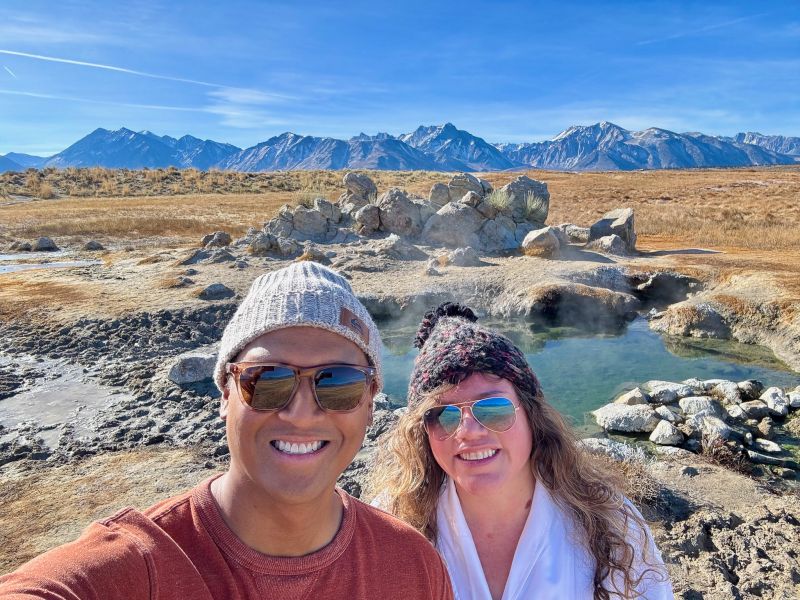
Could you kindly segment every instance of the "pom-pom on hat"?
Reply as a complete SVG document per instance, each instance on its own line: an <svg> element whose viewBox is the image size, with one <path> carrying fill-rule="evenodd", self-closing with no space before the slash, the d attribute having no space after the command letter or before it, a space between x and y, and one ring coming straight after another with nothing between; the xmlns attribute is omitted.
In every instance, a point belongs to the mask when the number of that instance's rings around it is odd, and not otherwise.
<svg viewBox="0 0 800 600"><path fill-rule="evenodd" d="M214 381L221 392L225 384L225 365L234 359L245 346L260 336L271 331L294 326L309 326L325 329L341 335L358 345L368 358L370 363L376 370L375 380L379 390L384 386L381 359L381 338L377 328L363 304L358 300L347 280L331 269L310 261L303 261L260 276L254 280L249 291L224 330L214 373Z"/></svg>
<svg viewBox="0 0 800 600"><path fill-rule="evenodd" d="M421 400L424 395L446 383L457 384L473 373L491 373L507 380L518 387L539 396L541 388L523 353L507 337L477 324L477 317L469 307L455 303L445 303L424 315L413 344L421 350L416 359L409 386L408 405L412 407Z"/></svg>

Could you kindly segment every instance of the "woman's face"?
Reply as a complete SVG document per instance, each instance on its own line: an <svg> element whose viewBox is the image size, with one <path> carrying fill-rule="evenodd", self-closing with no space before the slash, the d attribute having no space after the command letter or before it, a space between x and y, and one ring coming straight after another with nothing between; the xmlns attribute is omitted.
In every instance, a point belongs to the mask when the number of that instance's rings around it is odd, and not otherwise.
<svg viewBox="0 0 800 600"><path fill-rule="evenodd" d="M475 373L439 397L438 404L455 404L484 398L501 396L510 399L518 408L513 426L506 431L499 433L488 430L475 420L470 411L462 409L462 418L460 426L452 436L445 440L439 440L434 434L428 437L433 456L439 465L454 482L460 494L486 495L523 493L530 488L533 476L530 464L532 449L532 435L527 415L512 384L506 380L491 374Z"/></svg>

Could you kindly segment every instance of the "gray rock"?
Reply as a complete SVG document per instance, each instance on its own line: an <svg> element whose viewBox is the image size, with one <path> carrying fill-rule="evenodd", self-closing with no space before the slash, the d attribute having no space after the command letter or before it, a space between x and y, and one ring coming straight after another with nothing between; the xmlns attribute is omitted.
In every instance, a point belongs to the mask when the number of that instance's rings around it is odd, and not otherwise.
<svg viewBox="0 0 800 600"><path fill-rule="evenodd" d="M483 249L489 252L499 252L516 249L520 246L515 237L515 223L508 217L500 215L496 219L488 220L483 225L478 234L481 241L481 245Z"/></svg>
<svg viewBox="0 0 800 600"><path fill-rule="evenodd" d="M517 223L515 230L515 238L519 245L521 245L526 236L532 231L539 229L532 224L527 222L522 223Z"/></svg>
<svg viewBox="0 0 800 600"><path fill-rule="evenodd" d="M800 408L800 392L796 391L787 393L787 399L789 403L790 408L795 409Z"/></svg>
<svg viewBox="0 0 800 600"><path fill-rule="evenodd" d="M471 247L466 247L464 248L458 248L448 253L448 263L457 266L465 267L476 266L480 266L483 264L477 252Z"/></svg>
<svg viewBox="0 0 800 600"><path fill-rule="evenodd" d="M632 406L610 403L592 412L600 426L609 431L630 432L652 432L661 419L649 405L636 405Z"/></svg>
<svg viewBox="0 0 800 600"><path fill-rule="evenodd" d="M759 400L754 400L743 402L739 405L747 417L753 419L760 419L770 414L769 407L763 402Z"/></svg>
<svg viewBox="0 0 800 600"><path fill-rule="evenodd" d="M608 236L615 235L619 237L624 243L626 251L631 252L635 250L636 237L634 223L634 213L632 209L628 208L622 208L613 210L605 214L602 218L590 227L589 242L595 241Z"/></svg>
<svg viewBox="0 0 800 600"><path fill-rule="evenodd" d="M692 388L685 384L659 380L650 380L641 385L642 389L650 394L650 402L657 404L670 404L681 398L692 396L694 392Z"/></svg>
<svg viewBox="0 0 800 600"><path fill-rule="evenodd" d="M740 405L732 404L725 407L725 409L730 417L738 421L742 421L747 420L748 416L745 412Z"/></svg>
<svg viewBox="0 0 800 600"><path fill-rule="evenodd" d="M646 457L642 448L636 448L628 444L605 438L584 438L579 441L578 445L583 447L589 453L607 456L617 461L646 462Z"/></svg>
<svg viewBox="0 0 800 600"><path fill-rule="evenodd" d="M483 196L485 197L492 193L494 189L490 182L482 178L478 178L479 181L483 189Z"/></svg>
<svg viewBox="0 0 800 600"><path fill-rule="evenodd" d="M361 235L369 235L380 229L380 210L376 205L368 204L357 210L353 216L356 224L356 231Z"/></svg>
<svg viewBox="0 0 800 600"><path fill-rule="evenodd" d="M365 202L374 202L374 199L377 198L377 188L374 182L368 176L352 172L349 172L344 175L343 182L347 190L353 198L359 199Z"/></svg>
<svg viewBox="0 0 800 600"><path fill-rule="evenodd" d="M614 400L615 405L616 404L634 405L639 404L647 404L649 400L648 395L638 387L621 395Z"/></svg>
<svg viewBox="0 0 800 600"><path fill-rule="evenodd" d="M468 191L460 200L460 202L469 206L476 208L482 201L481 195L473 191Z"/></svg>
<svg viewBox="0 0 800 600"><path fill-rule="evenodd" d="M731 338L731 329L717 310L707 302L696 303L692 300L671 305L656 318L650 320L649 324L651 329L672 335L704 338L727 339ZM718 383L724 380L713 380Z"/></svg>
<svg viewBox="0 0 800 600"><path fill-rule="evenodd" d="M623 240L618 236L614 234L611 235L592 240L586 245L586 248L607 254L618 256L626 256L628 253L628 249Z"/></svg>
<svg viewBox="0 0 800 600"><path fill-rule="evenodd" d="M434 245L443 245L449 247L462 247L467 246L480 247L480 239L477 233L483 223L483 216L475 209L459 202L450 202L427 220L422 233L422 239Z"/></svg>
<svg viewBox="0 0 800 600"><path fill-rule="evenodd" d="M763 383L757 380L752 380L752 379L736 383L743 400L750 400L757 399L763 391L764 387Z"/></svg>
<svg viewBox="0 0 800 600"><path fill-rule="evenodd" d="M294 210L293 217L293 237L318 241L324 241L325 236L328 231L328 219L322 213L317 210L299 206Z"/></svg>
<svg viewBox="0 0 800 600"><path fill-rule="evenodd" d="M105 249L102 244L94 240L90 240L83 245L82 249L86 251L101 251Z"/></svg>
<svg viewBox="0 0 800 600"><path fill-rule="evenodd" d="M314 201L313 208L321 214L332 223L339 223L341 219L341 212L340 208L323 198L316 198Z"/></svg>
<svg viewBox="0 0 800 600"><path fill-rule="evenodd" d="M301 256L298 260L305 260L315 262L321 264L330 264L330 259L326 253L314 243L307 242L303 246L303 250Z"/></svg>
<svg viewBox="0 0 800 600"><path fill-rule="evenodd" d="M773 415L782 417L788 415L789 401L784 392L779 387L770 387L761 394L760 398L768 407Z"/></svg>
<svg viewBox="0 0 800 600"><path fill-rule="evenodd" d="M691 378L682 381L681 383L689 386L692 390L692 395L703 395L711 390L713 386L706 386L703 381L696 378Z"/></svg>
<svg viewBox="0 0 800 600"><path fill-rule="evenodd" d="M216 248L211 250L207 258L201 261L203 262L213 264L218 264L226 262L231 262L236 260L235 256L225 248Z"/></svg>
<svg viewBox="0 0 800 600"><path fill-rule="evenodd" d="M219 300L231 298L235 295L235 292L231 289L223 284L219 283L215 283L208 286L201 291L198 296L200 299L212 301L213 300Z"/></svg>
<svg viewBox="0 0 800 600"><path fill-rule="evenodd" d="M15 242L11 245L10 250L21 252L28 252L32 251L33 247L30 242Z"/></svg>
<svg viewBox="0 0 800 600"><path fill-rule="evenodd" d="M449 193L451 200L461 199L467 193L471 191L476 193L482 199L485 193L483 186L478 178L468 173L461 173L453 176L450 182L448 183Z"/></svg>
<svg viewBox="0 0 800 600"><path fill-rule="evenodd" d="M32 247L32 251L40 252L45 251L58 251L59 248L50 237L40 237L33 243Z"/></svg>
<svg viewBox="0 0 800 600"><path fill-rule="evenodd" d="M749 460L754 463L760 464L783 467L796 470L800 467L797 462L790 459L770 456L748 449L746 450Z"/></svg>
<svg viewBox="0 0 800 600"><path fill-rule="evenodd" d="M682 414L679 409L670 406L664 405L660 405L655 407L655 411L662 419L667 421L673 424L682 422L684 420Z"/></svg>
<svg viewBox="0 0 800 600"><path fill-rule="evenodd" d="M589 233L590 229L587 227L582 227L569 223L565 223L557 226L565 235L569 243L580 244L586 244L589 240Z"/></svg>
<svg viewBox="0 0 800 600"><path fill-rule="evenodd" d="M551 257L558 253L560 246L557 236L553 232L551 227L545 227L545 228L534 230L527 234L522 242L521 247L522 252L528 256Z"/></svg>
<svg viewBox="0 0 800 600"><path fill-rule="evenodd" d="M248 245L248 252L254 256L265 256L272 250L277 248L277 242L274 235L259 231L252 236Z"/></svg>
<svg viewBox="0 0 800 600"><path fill-rule="evenodd" d="M774 442L766 439L757 438L753 441L753 445L755 449L762 452L766 452L771 454L783 452L781 446Z"/></svg>
<svg viewBox="0 0 800 600"><path fill-rule="evenodd" d="M718 402L709 397L701 396L690 396L679 399L679 406L687 416L690 416L705 411L718 418L724 418L727 413Z"/></svg>
<svg viewBox="0 0 800 600"><path fill-rule="evenodd" d="M548 216L550 195L546 183L523 176L518 177L501 189L509 199L509 205L508 210L503 212L508 214L515 222L529 221L543 224Z"/></svg>
<svg viewBox="0 0 800 600"><path fill-rule="evenodd" d="M374 249L377 254L398 260L426 260L428 255L405 239L396 234L392 234L381 240L376 240L369 245Z"/></svg>
<svg viewBox="0 0 800 600"><path fill-rule="evenodd" d="M440 182L433 184L429 194L429 203L438 210L451 201L450 191L448 186L445 184Z"/></svg>
<svg viewBox="0 0 800 600"><path fill-rule="evenodd" d="M772 439L775 434L775 427L773 419L770 416L765 417L758 423L757 428L762 437L766 439Z"/></svg>
<svg viewBox="0 0 800 600"><path fill-rule="evenodd" d="M732 428L727 425L723 420L705 411L702 411L690 417L686 420L686 426L691 430L696 431L706 438L711 439L720 438L726 440L742 437L737 435Z"/></svg>
<svg viewBox="0 0 800 600"><path fill-rule="evenodd" d="M678 445L684 440L684 435L672 424L665 420L661 420L654 429L649 437L649 440L654 443L661 445L668 445L673 446Z"/></svg>
<svg viewBox="0 0 800 600"><path fill-rule="evenodd" d="M195 351L182 354L175 358L169 369L168 379L174 383L182 385L199 382L212 379L217 357L216 353L200 352Z"/></svg>
<svg viewBox="0 0 800 600"><path fill-rule="evenodd" d="M740 389L737 384L731 381L725 381L718 384L712 388L711 393L713 396L719 399L725 404L739 404L742 400L742 394Z"/></svg>
<svg viewBox="0 0 800 600"><path fill-rule="evenodd" d="M232 242L232 237L227 232L221 231L216 231L203 237L201 241L201 245L206 248L219 248L229 246Z"/></svg>
<svg viewBox="0 0 800 600"><path fill-rule="evenodd" d="M396 187L390 189L379 197L377 204L380 210L380 217L381 227L384 231L408 237L418 237L422 231L422 222L419 205L411 200L405 191Z"/></svg>
<svg viewBox="0 0 800 600"><path fill-rule="evenodd" d="M493 219L499 214L497 208L491 203L484 199L476 206L476 210L482 214L486 219Z"/></svg>

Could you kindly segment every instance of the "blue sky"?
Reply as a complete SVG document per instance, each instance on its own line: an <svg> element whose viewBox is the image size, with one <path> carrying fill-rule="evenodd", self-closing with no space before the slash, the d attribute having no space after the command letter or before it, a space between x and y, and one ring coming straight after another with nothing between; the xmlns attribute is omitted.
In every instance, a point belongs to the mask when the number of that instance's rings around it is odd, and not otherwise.
<svg viewBox="0 0 800 600"><path fill-rule="evenodd" d="M61 150L97 127L143 129L178 137L186 133L248 147L284 131L347 138L362 132L404 133L420 125L450 122L490 141L535 141L549 138L571 125L608 120L630 129L651 127L725 135L747 130L800 136L800 4L794 0L747 2L532 2L417 2L366 2L176 1L4 0L0 5L0 155L10 151L47 155Z"/></svg>

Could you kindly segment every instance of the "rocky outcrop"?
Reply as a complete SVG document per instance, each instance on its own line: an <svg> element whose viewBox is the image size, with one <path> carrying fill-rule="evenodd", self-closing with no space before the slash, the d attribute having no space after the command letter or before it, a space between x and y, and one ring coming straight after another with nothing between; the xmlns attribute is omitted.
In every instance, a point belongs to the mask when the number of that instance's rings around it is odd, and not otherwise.
<svg viewBox="0 0 800 600"><path fill-rule="evenodd" d="M559 240L552 227L547 227L535 230L526 235L521 245L521 249L524 254L528 256L551 257L558 253L560 246Z"/></svg>
<svg viewBox="0 0 800 600"><path fill-rule="evenodd" d="M636 236L634 224L634 213L632 209L628 208L619 208L611 211L607 213L590 227L589 238L589 242L600 239L607 236L615 235L622 239L628 252L635 251Z"/></svg>
<svg viewBox="0 0 800 600"><path fill-rule="evenodd" d="M423 221L419 204L411 199L405 191L399 188L391 188L377 199L377 205L380 210L380 221L382 230L402 236L411 237L417 237L422 231Z"/></svg>
<svg viewBox="0 0 800 600"><path fill-rule="evenodd" d="M507 207L502 208L501 212L509 216L516 222L530 221L543 224L546 220L549 210L550 195L546 183L522 175L498 190L507 198L508 203Z"/></svg>
<svg viewBox="0 0 800 600"><path fill-rule="evenodd" d="M731 329L717 309L711 303L690 300L669 306L665 311L654 314L650 319L650 326L653 330L671 335L703 338L730 339L731 335Z"/></svg>
<svg viewBox="0 0 800 600"><path fill-rule="evenodd" d="M462 247L466 246L481 247L481 242L477 234L483 223L483 216L475 209L459 202L451 202L443 207L427 220L423 229L421 237L425 241L434 245L442 245L448 247Z"/></svg>
<svg viewBox="0 0 800 600"><path fill-rule="evenodd" d="M349 214L370 203L374 203L377 198L378 193L376 185L368 176L352 172L348 172L344 176L343 180L346 190L338 199L338 204L342 211Z"/></svg>

